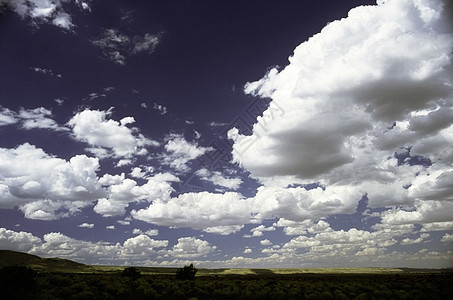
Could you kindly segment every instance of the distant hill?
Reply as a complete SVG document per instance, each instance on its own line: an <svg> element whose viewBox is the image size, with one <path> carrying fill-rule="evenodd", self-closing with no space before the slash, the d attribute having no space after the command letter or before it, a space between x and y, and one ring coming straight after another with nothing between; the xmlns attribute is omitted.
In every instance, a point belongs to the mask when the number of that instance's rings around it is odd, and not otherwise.
<svg viewBox="0 0 453 300"><path fill-rule="evenodd" d="M77 271L81 271L91 268L89 266L69 260L65 259L55 258L42 258L38 256L20 252L8 250L0 250L0 267L11 266L26 266L37 270L56 271L64 272L67 271L72 272Z"/></svg>

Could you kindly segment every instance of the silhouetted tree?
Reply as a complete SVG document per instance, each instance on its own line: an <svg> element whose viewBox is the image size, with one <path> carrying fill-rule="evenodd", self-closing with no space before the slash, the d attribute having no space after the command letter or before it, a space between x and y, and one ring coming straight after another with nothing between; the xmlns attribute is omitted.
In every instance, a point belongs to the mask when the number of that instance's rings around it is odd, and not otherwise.
<svg viewBox="0 0 453 300"><path fill-rule="evenodd" d="M178 279L187 280L193 280L198 270L194 267L192 263L188 266L187 265L182 268L178 269L177 274L176 274Z"/></svg>
<svg viewBox="0 0 453 300"><path fill-rule="evenodd" d="M131 294L132 294L135 288L135 281L141 277L141 273L140 272L137 268L133 267L127 267L122 271L121 276L124 277L128 278L130 290Z"/></svg>

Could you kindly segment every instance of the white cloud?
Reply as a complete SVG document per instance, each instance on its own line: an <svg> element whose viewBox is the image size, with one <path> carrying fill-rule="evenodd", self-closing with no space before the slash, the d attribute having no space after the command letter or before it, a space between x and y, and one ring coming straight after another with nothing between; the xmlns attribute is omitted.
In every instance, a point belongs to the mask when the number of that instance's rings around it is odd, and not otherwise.
<svg viewBox="0 0 453 300"><path fill-rule="evenodd" d="M130 225L130 221L128 220L119 220L116 222L124 226L129 225Z"/></svg>
<svg viewBox="0 0 453 300"><path fill-rule="evenodd" d="M413 207L409 207L405 209L396 209L384 211L381 215L383 224L399 225L404 224L423 224L439 222L449 222L453 213L453 203L442 201L417 201Z"/></svg>
<svg viewBox="0 0 453 300"><path fill-rule="evenodd" d="M122 252L123 256L140 254L145 255L152 251L156 248L160 248L165 247L169 244L167 240L156 240L152 239L146 235L141 234L137 236L126 240L123 245L124 248Z"/></svg>
<svg viewBox="0 0 453 300"><path fill-rule="evenodd" d="M167 108L165 106L155 103L153 105L153 109L159 111L161 115L163 115L167 113Z"/></svg>
<svg viewBox="0 0 453 300"><path fill-rule="evenodd" d="M188 163L193 160L212 150L212 148L199 146L196 142L190 142L184 139L183 135L176 134L172 134L167 137L165 147L166 153L161 155L162 163L168 165L174 169L179 172L185 172L189 170Z"/></svg>
<svg viewBox="0 0 453 300"><path fill-rule="evenodd" d="M168 201L170 198L170 193L174 190L171 186L170 182L177 182L180 180L173 175L166 173L163 174L157 174L152 177L149 177L147 182L142 185L138 185L136 181L121 176L121 181L119 181L117 176L114 180L109 180L112 184L107 188L108 198L100 198L94 208L94 211L104 216L113 216L125 214L125 210L129 203L143 201L149 202L160 201ZM103 180L100 182L108 182Z"/></svg>
<svg viewBox="0 0 453 300"><path fill-rule="evenodd" d="M314 189L307 190L301 187L291 188L265 187L259 187L257 193L253 199L253 212L257 220L272 219L276 217L292 221L298 221L313 219L318 219L322 217L326 217L333 214L352 213L356 211L357 203L362 197L361 193L352 187L338 186L329 186L323 189L319 187Z"/></svg>
<svg viewBox="0 0 453 300"><path fill-rule="evenodd" d="M406 238L402 239L400 243L401 245L405 245L416 244L424 242L430 235L426 233L422 233L424 234L420 234L420 236L418 238L414 239Z"/></svg>
<svg viewBox="0 0 453 300"><path fill-rule="evenodd" d="M13 111L7 108L1 107L0 105L0 126L4 126L14 124L18 122L17 114Z"/></svg>
<svg viewBox="0 0 453 300"><path fill-rule="evenodd" d="M281 185L319 182L328 186L332 184L349 189L359 190L358 185L369 188L375 187L370 198L386 191L383 187L398 178L402 178L391 190L400 196L393 204L408 202L402 198L438 198L452 192L445 185L450 176L452 159L453 127L450 116L452 107L452 68L451 59L453 44L452 30L446 15L451 8L447 2L435 1L396 0L383 2L377 6L361 6L350 11L347 18L330 23L319 33L297 47L289 60L289 65L279 72L274 68L262 80L245 85L245 92L272 99L269 108L257 119L251 136L242 135L235 129L230 130L229 136L233 141L233 159L264 184L280 182ZM405 147L411 150L411 154L428 156L441 176L433 178L436 195L412 195L403 186L417 177L417 167L411 168L388 159ZM392 205L392 199L386 199L388 205ZM427 149L434 149L430 156Z"/></svg>
<svg viewBox="0 0 453 300"><path fill-rule="evenodd" d="M144 232L143 231L143 230L136 228L134 229L133 230L133 234L144 234L148 236L157 236L159 233L160 232L156 229L151 229Z"/></svg>
<svg viewBox="0 0 453 300"><path fill-rule="evenodd" d="M97 155L107 155L111 154L115 157L119 157L129 158L134 155L145 155L147 152L146 147L151 145L156 147L157 143L146 138L142 135L137 133L138 129L134 128L130 128L126 126L135 121L132 117L126 117L120 120L120 122L107 118L111 113L111 111L85 110L76 114L67 124L73 129L74 138L88 143L95 147L86 149Z"/></svg>
<svg viewBox="0 0 453 300"><path fill-rule="evenodd" d="M46 129L50 129L58 131L65 131L69 129L58 125L54 120L49 117L53 116L51 111L42 107L33 109L28 109L21 108L17 116L17 117L21 119L23 128L28 130L36 128Z"/></svg>
<svg viewBox="0 0 453 300"><path fill-rule="evenodd" d="M149 34L151 33L146 33L143 37L137 36L134 37L132 41L133 45L133 48L131 52L133 54L137 54L141 52L148 52L149 54L153 53L155 49L160 42L160 34L155 35Z"/></svg>
<svg viewBox="0 0 453 300"><path fill-rule="evenodd" d="M248 267L292 267L296 264L305 267L393 267L398 266L421 267L444 267L449 265L453 256L453 251L438 252L422 249L417 252L389 251L389 248L397 244L396 238L412 233L412 229L394 232L390 230L380 230L373 232L353 229L346 231L336 231L325 233L319 233L312 237L302 236L293 239L282 246L276 245L266 248L262 252L269 255L256 258L233 257L233 259L213 261L203 258L218 249L207 241L192 237L181 237L173 247L167 250L168 241L151 239L145 235L140 235L127 239L123 243L93 242L74 239L57 232L48 233L41 239L27 232L17 232L0 227L0 245L2 249L7 249L26 252L46 257L58 257L71 259L86 263L100 263L119 265L127 263L129 264L155 266L180 266L189 260L199 267L219 268ZM451 242L451 234L444 234L441 240L446 243ZM248 254L253 252L251 248L246 247L243 253ZM199 256L203 260L196 260ZM161 260L166 258L170 260Z"/></svg>
<svg viewBox="0 0 453 300"><path fill-rule="evenodd" d="M445 222L437 222L425 223L420 231L422 232L441 231L449 230L453 230L453 221L447 221Z"/></svg>
<svg viewBox="0 0 453 300"><path fill-rule="evenodd" d="M131 172L130 175L135 178L144 178L146 174L146 172L143 172L141 168L139 167L134 167Z"/></svg>
<svg viewBox="0 0 453 300"><path fill-rule="evenodd" d="M261 225L251 229L250 231L252 232L252 236L258 237L263 235L263 232L271 231L275 231L277 229L274 226L266 227L263 225Z"/></svg>
<svg viewBox="0 0 453 300"><path fill-rule="evenodd" d="M92 44L100 48L103 53L103 57L119 65L125 65L128 57L142 52L153 53L160 41L161 34L153 34L147 33L143 36L137 36L131 37L114 28L111 28L104 31L100 37L92 41Z"/></svg>
<svg viewBox="0 0 453 300"><path fill-rule="evenodd" d="M265 240L261 240L260 243L260 244L264 246L268 246L273 244L270 240L266 239Z"/></svg>
<svg viewBox="0 0 453 300"><path fill-rule="evenodd" d="M41 244L41 239L32 235L31 233L20 231L22 232L17 232L3 228L0 228L0 249L29 252L34 246Z"/></svg>
<svg viewBox="0 0 453 300"><path fill-rule="evenodd" d="M180 227L188 227L214 233L223 234L228 234L239 231L243 225L250 221L251 201L242 198L240 194L232 192L227 192L223 194L217 194L205 192L199 193L190 193L182 194L175 198L169 200L163 199L158 199L149 205L147 209L133 210L131 214L133 218L147 222L163 226Z"/></svg>
<svg viewBox="0 0 453 300"><path fill-rule="evenodd" d="M277 226L281 226L287 235L332 233L333 229L322 219L335 214L351 214L355 212L359 201L366 194L370 208L394 208L381 213L382 222L373 226L377 230L381 230L422 224L422 231L439 230L450 226L452 212L453 178L453 67L452 63L453 37L450 1L396 0L380 2L378 6L361 6L350 11L348 17L328 24L321 32L298 46L289 60L289 65L280 70L272 69L260 80L245 85L244 91L255 96L272 98L269 107L257 119L250 136L242 134L235 127L227 133L233 144L232 159L262 183L254 198L252 211L255 221L278 218ZM366 248L349 247L351 253L382 255L383 246L371 245ZM290 185L314 184L321 187L308 190ZM317 239L308 238L307 242L322 243ZM406 161L398 160L406 155ZM371 234L370 239L379 237Z"/></svg>
<svg viewBox="0 0 453 300"><path fill-rule="evenodd" d="M46 75L52 76L53 77L62 78L64 77L60 74L55 74L53 70L44 68L36 67L31 67L32 70L38 73L40 73Z"/></svg>
<svg viewBox="0 0 453 300"><path fill-rule="evenodd" d="M225 177L221 172L217 171L210 171L204 168L197 170L195 174L201 178L203 180L211 182L215 185L218 186L226 188L232 190L237 190L243 182L240 178L236 177Z"/></svg>
<svg viewBox="0 0 453 300"><path fill-rule="evenodd" d="M8 5L9 7L23 18L29 19L36 25L40 23L50 23L56 26L69 30L74 26L72 22L71 16L63 9L67 2L73 2L70 0L12 0L6 1L0 1L0 5ZM76 4L81 8L85 10L90 10L89 6L87 2L75 0Z"/></svg>
<svg viewBox="0 0 453 300"><path fill-rule="evenodd" d="M94 224L88 223L81 223L83 224L79 224L78 227L83 228L94 228Z"/></svg>
<svg viewBox="0 0 453 300"><path fill-rule="evenodd" d="M347 231L342 230L338 231L323 232L319 233L312 237L302 236L297 237L284 244L281 248L273 251L274 252L288 255L300 253L304 253L304 257L308 260L314 260L317 256L319 261L323 263L330 259L334 262L336 259L341 258L346 263L350 263L356 256L364 256L371 257L371 256L384 253L387 248L398 243L394 237L409 232L392 232L384 230L382 231L370 232L353 228Z"/></svg>
<svg viewBox="0 0 453 300"><path fill-rule="evenodd" d="M254 251L250 248L246 248L243 253L245 254L249 254L253 252Z"/></svg>
<svg viewBox="0 0 453 300"><path fill-rule="evenodd" d="M313 234L323 232L327 232L332 231L329 223L323 220L319 220L318 222L314 222L313 220L309 219L302 221L295 221L287 220L284 218L280 218L273 226L279 227L283 227L283 231L284 231L286 235L305 235L308 233Z"/></svg>
<svg viewBox="0 0 453 300"><path fill-rule="evenodd" d="M41 239L27 232L16 232L4 228L0 228L0 245L2 249L7 249L26 252L44 257L56 257L72 259L80 262L91 263L102 261L107 261L110 263L123 263L132 260L147 258L151 255L156 254L157 249L165 247L169 244L167 240L154 240L145 235L141 235L127 239L123 244L112 244L104 242L92 242L74 239L58 232L54 232L48 233ZM106 226L112 228L115 226Z"/></svg>
<svg viewBox="0 0 453 300"><path fill-rule="evenodd" d="M0 107L0 126L10 125L13 124L20 123L22 128L28 130L37 128L44 129L49 129L57 131L64 131L68 130L67 128L59 125L52 118L52 112L44 107L40 107L33 109L29 109L21 108L18 113L15 112L7 108Z"/></svg>
<svg viewBox="0 0 453 300"><path fill-rule="evenodd" d="M442 237L441 242L450 243L452 243L453 241L453 234L449 234L447 233Z"/></svg>
<svg viewBox="0 0 453 300"><path fill-rule="evenodd" d="M78 212L80 208L90 205L98 198L106 195L105 191L98 182L97 172L99 165L98 159L80 155L74 156L68 161L48 155L41 149L27 143L12 149L0 148L0 194L0 206L4 208L11 208L17 205L29 218L46 219L54 219Z"/></svg>
<svg viewBox="0 0 453 300"><path fill-rule="evenodd" d="M168 256L179 258L193 258L197 257L204 256L212 252L216 249L216 246L212 246L206 241L198 239L194 237L182 237L178 239L178 244L174 245L172 250L168 251Z"/></svg>

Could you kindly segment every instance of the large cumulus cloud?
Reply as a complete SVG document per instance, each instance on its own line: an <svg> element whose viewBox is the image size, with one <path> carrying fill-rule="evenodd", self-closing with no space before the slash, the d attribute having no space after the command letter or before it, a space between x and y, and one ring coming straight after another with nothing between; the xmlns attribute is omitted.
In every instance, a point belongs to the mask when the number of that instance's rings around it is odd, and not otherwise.
<svg viewBox="0 0 453 300"><path fill-rule="evenodd" d="M98 181L97 172L99 168L99 159L80 155L74 156L69 161L49 155L41 149L27 143L12 149L0 148L0 207L5 208L11 208L18 205L28 218L41 219L53 219L76 212L96 199L105 195L105 191Z"/></svg>
<svg viewBox="0 0 453 300"><path fill-rule="evenodd" d="M262 182L264 186L257 196L277 186L270 197L263 197L261 215L275 215L284 210L291 213L279 214L287 219L297 221L295 216L311 215L320 217L338 213L350 213L363 195L367 195L371 207L406 205L409 211L422 200L439 201L450 200L453 190L451 183L453 138L453 77L452 52L453 46L452 7L449 1L428 1L394 0L379 1L377 6L361 6L350 11L347 18L330 23L319 33L297 47L289 60L289 65L281 70L271 69L261 80L245 84L245 92L256 96L272 98L269 107L255 122L252 135L244 135L235 128L229 131L229 136L233 141L233 160L251 172L251 176ZM285 186L292 184L305 184L316 183L326 187L325 191L313 192L290 188L284 193ZM335 191L335 201L326 200L333 196L328 190ZM431 208L446 206L428 203ZM315 203L324 207L317 209Z"/></svg>

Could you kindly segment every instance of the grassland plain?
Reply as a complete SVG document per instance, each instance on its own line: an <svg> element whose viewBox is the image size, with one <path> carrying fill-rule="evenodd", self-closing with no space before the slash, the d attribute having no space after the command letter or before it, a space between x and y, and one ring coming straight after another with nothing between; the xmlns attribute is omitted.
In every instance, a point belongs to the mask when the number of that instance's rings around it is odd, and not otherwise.
<svg viewBox="0 0 453 300"><path fill-rule="evenodd" d="M199 269L194 280L177 280L176 275L178 268L136 267L141 276L133 279L125 277L123 271L126 267L120 266L91 266L60 259L45 259L20 253L0 251L0 289L5 299L185 299L342 299L449 299L453 293L453 272L446 270L410 269L398 268L347 268L333 269L329 268L243 269Z"/></svg>

